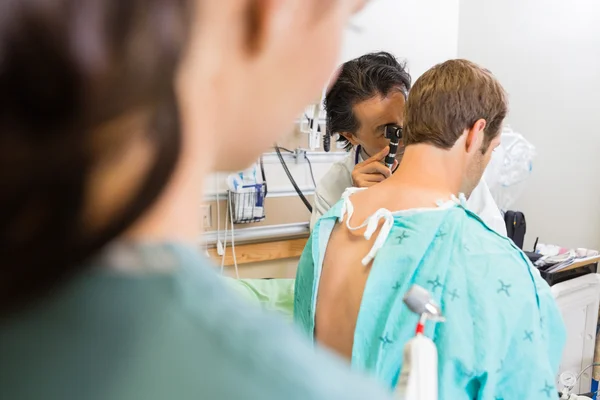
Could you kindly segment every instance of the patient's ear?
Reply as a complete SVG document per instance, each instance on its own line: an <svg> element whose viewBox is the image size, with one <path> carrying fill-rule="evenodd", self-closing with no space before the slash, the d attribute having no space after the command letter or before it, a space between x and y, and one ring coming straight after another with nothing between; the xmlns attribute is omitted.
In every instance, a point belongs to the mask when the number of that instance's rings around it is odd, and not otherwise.
<svg viewBox="0 0 600 400"><path fill-rule="evenodd" d="M339 135L343 137L347 140L354 146L356 146L360 144L357 140L355 136L351 133L347 132L340 132Z"/></svg>
<svg viewBox="0 0 600 400"><path fill-rule="evenodd" d="M485 133L484 131L487 124L485 119L479 119L474 123L472 127L467 130L467 134L465 144L467 153L472 153L475 151L479 151L485 141Z"/></svg>

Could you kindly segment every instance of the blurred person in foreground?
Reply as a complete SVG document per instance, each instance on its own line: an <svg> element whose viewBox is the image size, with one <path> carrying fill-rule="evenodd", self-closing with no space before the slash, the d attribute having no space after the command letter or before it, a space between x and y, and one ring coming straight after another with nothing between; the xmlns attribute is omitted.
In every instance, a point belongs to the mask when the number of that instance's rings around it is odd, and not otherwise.
<svg viewBox="0 0 600 400"><path fill-rule="evenodd" d="M356 0L219 1L151 0L1 0L0 11L0 397L8 399L387 399L387 392L354 373L334 357L314 350L283 323L245 304L227 290L197 249L203 181L210 171L233 171L247 166L285 130L305 104L319 92L335 63L345 22L363 3ZM304 56L309 46L314 57Z"/></svg>

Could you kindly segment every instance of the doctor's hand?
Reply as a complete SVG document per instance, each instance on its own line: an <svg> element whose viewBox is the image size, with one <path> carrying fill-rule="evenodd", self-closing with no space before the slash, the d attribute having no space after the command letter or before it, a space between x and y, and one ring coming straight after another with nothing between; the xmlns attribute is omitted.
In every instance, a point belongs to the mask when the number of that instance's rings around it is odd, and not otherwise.
<svg viewBox="0 0 600 400"><path fill-rule="evenodd" d="M391 176L391 171L382 162L387 154L389 153L389 146L386 146L383 150L364 161L360 163L356 164L352 173L352 178L353 186L361 188L372 186L386 179ZM397 164L396 160L391 170L395 170Z"/></svg>

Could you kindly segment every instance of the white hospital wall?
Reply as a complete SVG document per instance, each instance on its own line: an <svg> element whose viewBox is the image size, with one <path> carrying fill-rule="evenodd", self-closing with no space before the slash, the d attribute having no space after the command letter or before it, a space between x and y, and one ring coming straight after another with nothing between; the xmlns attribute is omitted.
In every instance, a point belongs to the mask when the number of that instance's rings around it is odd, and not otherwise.
<svg viewBox="0 0 600 400"><path fill-rule="evenodd" d="M526 247L530 249L536 236L540 236L540 241L571 247L600 248L600 110L600 0L461 0L458 55L480 63L491 70L501 81L510 95L510 111L509 122L514 129L524 134L537 148L538 153L527 191L513 208L524 211L527 219L527 236Z"/></svg>
<svg viewBox="0 0 600 400"><path fill-rule="evenodd" d="M459 0L373 0L352 20L353 24L361 28L362 32L354 32L350 29L346 34L340 62L344 62L369 52L385 50L408 62L409 70L414 80L433 65L451 58L456 58L458 42Z"/></svg>

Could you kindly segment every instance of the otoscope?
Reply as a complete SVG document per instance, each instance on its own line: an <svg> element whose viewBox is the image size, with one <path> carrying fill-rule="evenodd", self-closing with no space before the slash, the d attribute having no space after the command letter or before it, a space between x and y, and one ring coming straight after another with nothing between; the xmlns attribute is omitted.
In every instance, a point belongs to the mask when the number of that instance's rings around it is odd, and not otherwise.
<svg viewBox="0 0 600 400"><path fill-rule="evenodd" d="M384 162L387 167L391 170L394 164L399 144L399 142L402 138L402 127L395 125L390 124L385 126L385 134L386 138L390 139L389 145L390 149L388 154L385 158Z"/></svg>

